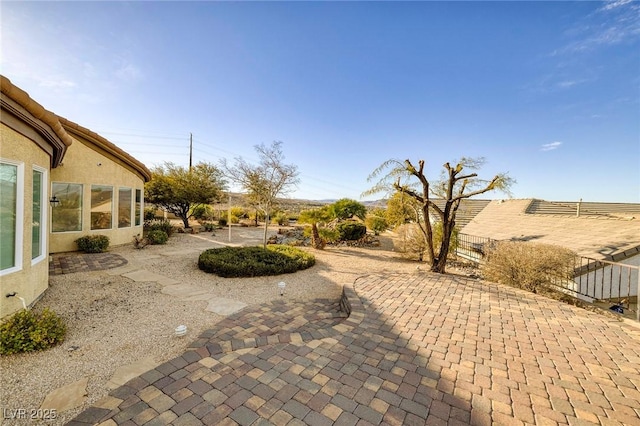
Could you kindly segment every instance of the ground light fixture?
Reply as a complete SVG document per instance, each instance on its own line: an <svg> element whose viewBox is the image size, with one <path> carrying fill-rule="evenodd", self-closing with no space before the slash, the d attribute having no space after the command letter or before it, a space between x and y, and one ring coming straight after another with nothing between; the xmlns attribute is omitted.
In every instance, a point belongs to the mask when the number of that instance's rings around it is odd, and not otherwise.
<svg viewBox="0 0 640 426"><path fill-rule="evenodd" d="M186 335L187 330L187 326L185 325L179 325L175 330L175 335L179 337Z"/></svg>
<svg viewBox="0 0 640 426"><path fill-rule="evenodd" d="M280 293L280 295L283 296L285 291L286 283L284 282L280 282L279 281L278 286Z"/></svg>

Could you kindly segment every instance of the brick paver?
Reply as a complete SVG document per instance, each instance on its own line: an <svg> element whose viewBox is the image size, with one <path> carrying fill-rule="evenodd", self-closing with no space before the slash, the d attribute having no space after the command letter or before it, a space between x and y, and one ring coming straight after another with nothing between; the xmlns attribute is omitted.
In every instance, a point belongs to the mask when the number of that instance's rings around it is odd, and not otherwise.
<svg viewBox="0 0 640 426"><path fill-rule="evenodd" d="M640 328L519 290L460 277L425 274L406 275L375 275L359 278L353 286L346 286L341 306L350 312L348 319L338 311L338 304L324 301L297 304L280 301L237 313L203 334L186 353L138 377L74 419L70 424L216 424L242 425L469 424L640 424Z"/></svg>
<svg viewBox="0 0 640 426"><path fill-rule="evenodd" d="M71 254L54 254L49 264L49 271L50 275L57 275L70 273L102 270L115 268L126 265L128 261L120 255L113 253L73 253Z"/></svg>

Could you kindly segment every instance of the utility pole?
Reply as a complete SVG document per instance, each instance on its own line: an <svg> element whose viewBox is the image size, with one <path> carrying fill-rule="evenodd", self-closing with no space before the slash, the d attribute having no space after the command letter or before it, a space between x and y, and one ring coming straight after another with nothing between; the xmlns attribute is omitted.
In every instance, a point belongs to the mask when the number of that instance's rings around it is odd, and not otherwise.
<svg viewBox="0 0 640 426"><path fill-rule="evenodd" d="M192 133L190 133L190 145L189 162L189 172L191 172L192 168L192 156L193 144Z"/></svg>

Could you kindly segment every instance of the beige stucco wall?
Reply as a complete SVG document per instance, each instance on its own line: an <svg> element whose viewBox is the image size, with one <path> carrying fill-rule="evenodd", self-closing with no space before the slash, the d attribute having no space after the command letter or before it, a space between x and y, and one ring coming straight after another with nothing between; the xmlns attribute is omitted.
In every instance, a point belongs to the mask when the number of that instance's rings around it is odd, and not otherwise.
<svg viewBox="0 0 640 426"><path fill-rule="evenodd" d="M24 188L23 192L24 202L22 261L22 268L15 272L0 276L0 319L22 308L22 302L16 297L5 297L6 294L16 292L18 296L23 297L27 305L31 304L42 295L48 286L48 257L46 249L43 259L32 265L31 255L32 251L31 237L32 233L32 210L33 206L32 195L33 165L38 166L48 172L50 165L50 156L32 141L3 124L0 127L0 138L2 142L0 150L1 159L18 161L24 165ZM44 189L48 195L50 187L47 175L47 183ZM49 213L48 209L44 214L48 219ZM47 238L46 231L43 238Z"/></svg>
<svg viewBox="0 0 640 426"><path fill-rule="evenodd" d="M101 150L91 143L74 136L74 142L68 149L61 165L51 172L51 182L83 184L82 231L72 232L51 232L50 237L50 253L77 251L77 246L74 241L78 238L85 235L107 235L110 240L110 246L114 246L131 243L133 236L142 233L142 223L137 227L132 219L132 227L118 228L118 188L131 188L134 200L136 188L144 192L144 181L142 177L119 159ZM91 185L104 185L113 187L112 229L91 230Z"/></svg>

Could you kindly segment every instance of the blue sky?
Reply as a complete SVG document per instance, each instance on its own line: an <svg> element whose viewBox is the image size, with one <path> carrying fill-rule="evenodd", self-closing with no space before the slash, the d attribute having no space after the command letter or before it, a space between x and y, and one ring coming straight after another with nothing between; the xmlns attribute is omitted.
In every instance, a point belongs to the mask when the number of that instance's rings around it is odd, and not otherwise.
<svg viewBox="0 0 640 426"><path fill-rule="evenodd" d="M0 71L46 108L104 136L150 167L168 161L188 165L189 133L194 134L194 161L218 162L222 158L256 160L254 145L282 140L286 161L299 167L301 182L293 197L313 199L357 198L373 184L366 179L378 165L390 158L426 161L431 179L439 176L442 164L463 157L486 157L481 178L507 171L517 182L512 189L515 198L625 202L640 202L640 3L621 0L608 2L169 2L4 2L0 6L2 30ZM501 193L489 193L483 198L503 198Z"/></svg>

